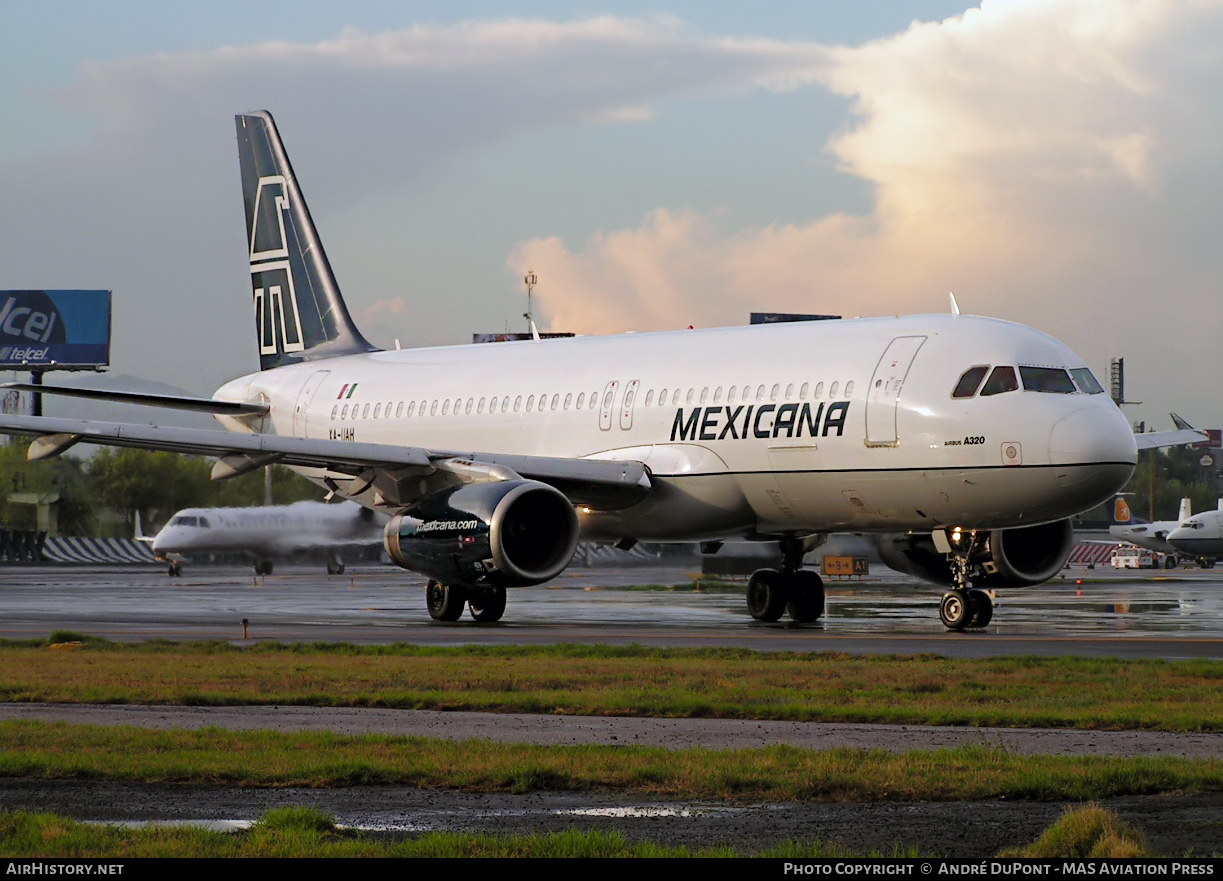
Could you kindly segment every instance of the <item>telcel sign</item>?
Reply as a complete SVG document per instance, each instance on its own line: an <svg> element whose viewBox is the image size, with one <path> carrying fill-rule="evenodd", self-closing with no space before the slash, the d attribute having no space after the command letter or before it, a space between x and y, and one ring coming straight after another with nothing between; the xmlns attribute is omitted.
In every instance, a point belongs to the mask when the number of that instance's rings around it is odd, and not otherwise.
<svg viewBox="0 0 1223 881"><path fill-rule="evenodd" d="M42 370L47 369L93 369L109 366L111 292L106 290L0 290L0 369Z"/></svg>

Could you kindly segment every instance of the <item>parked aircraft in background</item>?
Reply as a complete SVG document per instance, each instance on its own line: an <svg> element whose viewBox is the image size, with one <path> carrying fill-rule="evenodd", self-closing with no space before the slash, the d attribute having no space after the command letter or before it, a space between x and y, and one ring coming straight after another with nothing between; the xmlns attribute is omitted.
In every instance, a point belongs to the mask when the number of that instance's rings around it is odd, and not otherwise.
<svg viewBox="0 0 1223 881"><path fill-rule="evenodd" d="M1188 518L1168 534L1167 539L1170 544L1184 554L1196 558L1204 568L1213 568L1217 559L1223 556L1223 499L1220 498L1218 510L1199 513Z"/></svg>
<svg viewBox="0 0 1223 881"><path fill-rule="evenodd" d="M138 535L136 539L149 542L156 558L168 562L170 576L181 575L183 560L213 554L241 554L252 559L256 575L271 575L275 561L288 561L307 556L326 556L328 574L342 574L344 570L342 551L346 548L363 548L380 545L387 516L351 503L332 504L304 501L288 505L255 507L191 508L178 511L154 537Z"/></svg>
<svg viewBox="0 0 1223 881"><path fill-rule="evenodd" d="M456 620L467 606L476 621L496 621L505 612L506 588L546 583L567 567L579 537L630 546L638 540L714 542L732 536L778 543L782 566L758 570L748 583L748 610L757 620L811 622L824 612L824 590L818 574L802 569L802 556L834 531L887 533L894 563L948 586L939 614L952 630L989 623L994 606L984 587L1035 585L1059 572L1073 544L1070 517L1111 497L1132 474L1138 445L1192 441L1136 436L1079 355L1040 331L998 320L953 314L827 321L388 351L367 343L348 313L272 118L260 112L237 117L260 372L228 382L210 399L159 399L158 404L212 410L228 432L16 416L0 416L0 431L34 436L29 457L53 456L80 441L215 455L218 480L279 460L347 499L393 515L383 533L392 560L429 578L426 606L436 620Z"/></svg>
<svg viewBox="0 0 1223 881"><path fill-rule="evenodd" d="M1166 568L1174 568L1178 561L1177 557L1183 553L1168 541L1169 534L1191 516L1191 499L1181 498L1178 519L1169 521L1141 522L1134 518L1126 500L1123 496L1118 496L1114 502L1114 524L1109 527L1110 534L1121 541L1167 555L1163 561Z"/></svg>

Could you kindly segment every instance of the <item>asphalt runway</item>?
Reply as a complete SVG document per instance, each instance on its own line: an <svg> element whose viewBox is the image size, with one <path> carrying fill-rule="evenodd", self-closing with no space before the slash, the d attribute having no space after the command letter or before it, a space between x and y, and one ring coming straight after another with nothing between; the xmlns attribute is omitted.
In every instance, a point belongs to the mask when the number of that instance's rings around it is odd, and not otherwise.
<svg viewBox="0 0 1223 881"><path fill-rule="evenodd" d="M0 568L0 638L35 638L62 628L117 640L335 641L433 644L628 643L663 646L737 646L751 649L905 654L927 652L967 658L1019 654L1189 658L1223 657L1223 572L1188 570L1165 573L1074 572L1040 587L1000 592L995 618L986 631L948 635L936 617L940 589L887 571L861 583L829 583L827 615L815 625L759 624L746 615L743 585L710 591L629 589L633 586L687 584L696 573L680 568L574 569L550 585L511 591L504 620L496 624L434 623L425 611L423 579L391 566L355 567L343 576L328 576L312 566L285 567L260 580L238 566L190 566L183 578L169 579L160 567L8 567ZM925 853L980 857L1032 840L1067 806L1057 802L710 805L621 794L547 792L480 794L374 786L320 790L0 779L0 807L42 810L103 822L193 822L225 829L245 825L273 806L311 805L332 813L344 825L397 835L439 829L505 833L615 828L631 838L697 847L728 842L750 849L781 840L821 838L861 851L912 846ZM1223 740L1218 734L1018 730L693 720L618 719L277 707L228 708L30 705L0 705L0 719L36 718L77 723L384 732L460 738L493 737L525 742L641 744L718 749L747 743L786 743L812 748L940 749L984 742L1027 754L1220 756ZM1159 853L1217 852L1223 820L1223 796L1207 795L1112 798L1104 804L1144 830Z"/></svg>
<svg viewBox="0 0 1223 881"><path fill-rule="evenodd" d="M999 591L993 623L984 631L948 634L937 619L939 588L887 571L862 582L829 582L826 617L812 625L760 624L747 617L743 585L709 591L628 589L632 586L685 584L697 574L682 568L574 568L550 584L510 591L504 620L495 624L434 622L425 611L423 578L392 566L356 566L342 576L328 576L316 566L281 567L274 575L256 579L246 567L198 565L173 580L159 567L6 566L0 570L0 638L41 638L60 628L121 641L213 639L243 641L242 619L248 620L245 641L390 643L403 641L422 645L580 643L739 647L768 651L830 651L897 654L934 653L950 656L1063 655L1217 659L1223 657L1223 571L1187 569L1165 573L1077 570L1039 587Z"/></svg>

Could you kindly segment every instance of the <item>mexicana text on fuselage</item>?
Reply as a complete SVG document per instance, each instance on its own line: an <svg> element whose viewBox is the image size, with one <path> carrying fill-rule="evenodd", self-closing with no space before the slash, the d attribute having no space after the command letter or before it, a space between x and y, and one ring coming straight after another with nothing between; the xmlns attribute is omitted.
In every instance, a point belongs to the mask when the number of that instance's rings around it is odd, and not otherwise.
<svg viewBox="0 0 1223 881"><path fill-rule="evenodd" d="M809 403L799 403L700 407L688 409L677 408L670 436L671 441L700 440L704 441L757 438L762 439L804 437L829 436L834 429L837 437L842 435L850 405L850 401L835 401L826 406L821 402L812 407Z"/></svg>

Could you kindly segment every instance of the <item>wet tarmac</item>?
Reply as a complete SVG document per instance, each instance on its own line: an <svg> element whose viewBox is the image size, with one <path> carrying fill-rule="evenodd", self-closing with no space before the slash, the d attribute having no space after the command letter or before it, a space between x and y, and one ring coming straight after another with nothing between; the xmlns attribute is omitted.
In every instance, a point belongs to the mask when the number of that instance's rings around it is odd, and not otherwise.
<svg viewBox="0 0 1223 881"><path fill-rule="evenodd" d="M939 588L888 571L861 582L828 582L826 616L811 625L754 623L746 614L743 583L705 591L628 588L688 584L697 573L680 568L573 569L549 585L511 590L504 619L495 624L433 622L425 610L422 578L391 566L356 567L342 576L329 576L314 567L282 567L272 576L257 578L242 566L195 566L174 580L156 567L6 567L0 570L0 638L39 638L61 628L117 640L243 639L242 619L247 619L246 641L465 644L609 643L666 646L730 646L766 650L907 654L927 652L963 657L1033 654L1179 658L1223 658L1223 571L1188 569L1156 574L1101 570L1069 572L1042 586L999 591L994 619L985 631L946 633L937 616Z"/></svg>
<svg viewBox="0 0 1223 881"><path fill-rule="evenodd" d="M689 584L696 573L680 568L575 569L550 585L511 591L505 619L493 625L433 622L424 610L424 580L391 566L356 567L343 576L328 576L311 567L287 567L258 580L242 567L196 566L175 580L153 567L7 567L0 569L0 638L34 638L63 629L120 640L203 639L442 644L606 643L901 654L930 652L966 658L1023 654L1180 658L1223 658L1223 572L1191 570L1155 574L1076 571L1040 587L1000 592L994 620L986 631L948 634L937 620L938 588L887 572L860 583L828 583L827 615L814 625L758 624L746 616L743 584L708 590L629 589L636 586ZM863 851L913 847L922 853L982 857L1034 839L1065 808L1061 803L825 804L727 805L594 793L475 794L394 787L353 787L334 790L262 789L0 779L0 805L108 822L193 822L223 828L242 827L273 806L306 804L334 814L339 823L379 834L408 834L437 829L523 834L570 829L617 829L629 838L696 847L727 842L750 851L777 841L822 839ZM220 719L204 708L0 706L0 718L39 717L105 724L366 730L439 736L502 737L541 743L655 743L672 748L697 745L715 749L759 742L785 742L807 747L952 748L965 743L996 743L1011 751L1058 754L1218 756L1223 750L1220 735L1161 735L1148 732L990 731L914 726L810 726L718 720L634 720L430 714L411 720L397 712L295 708L224 708ZM1185 797L1133 797L1105 803L1145 830L1159 853L1223 852L1223 794ZM458 733L460 716L477 730Z"/></svg>

